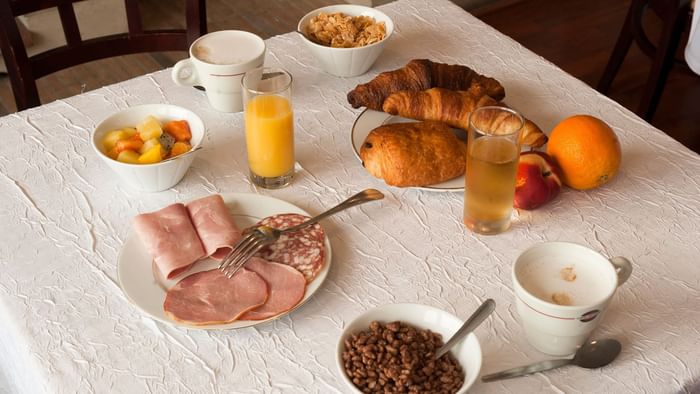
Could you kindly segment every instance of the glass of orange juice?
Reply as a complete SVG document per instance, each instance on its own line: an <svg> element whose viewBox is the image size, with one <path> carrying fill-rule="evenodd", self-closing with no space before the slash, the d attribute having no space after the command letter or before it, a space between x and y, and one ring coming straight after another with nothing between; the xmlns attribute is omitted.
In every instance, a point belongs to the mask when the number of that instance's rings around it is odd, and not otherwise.
<svg viewBox="0 0 700 394"><path fill-rule="evenodd" d="M520 151L520 136L524 121L522 116L512 109L496 106L489 106L476 109L470 114L468 131L465 187L464 224L472 231L483 234L498 234L510 228L514 198L516 177Z"/></svg>
<svg viewBox="0 0 700 394"><path fill-rule="evenodd" d="M294 131L291 92L292 76L285 70L278 68L262 67L246 72L242 79L245 125L246 144L251 181L256 185L266 188L279 188L287 186L293 178L295 158L294 149Z"/></svg>

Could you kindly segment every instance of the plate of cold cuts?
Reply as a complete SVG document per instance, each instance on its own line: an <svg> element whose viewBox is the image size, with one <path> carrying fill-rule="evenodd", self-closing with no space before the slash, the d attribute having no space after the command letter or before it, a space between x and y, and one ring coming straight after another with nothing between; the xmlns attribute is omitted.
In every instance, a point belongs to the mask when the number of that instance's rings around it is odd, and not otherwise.
<svg viewBox="0 0 700 394"><path fill-rule="evenodd" d="M273 244L265 247L231 278L227 278L217 269L219 262L240 238L242 230L259 223L281 229L293 226L306 220L310 215L299 207L285 201L262 195L242 193L212 195L184 203L175 203L156 211L139 214L132 221L132 230L118 255L118 274L120 284L127 298L136 306L152 318L168 323L191 328L210 329L227 329L248 327L264 323L288 314L300 306L318 290L327 276L331 262L331 245L322 227L318 224L282 236Z"/></svg>
<svg viewBox="0 0 700 394"><path fill-rule="evenodd" d="M401 117L382 112L369 109L365 109L356 119L351 130L351 141L355 155L362 163L360 152L361 148L371 131L377 127L389 124L398 123L416 122L416 120ZM440 183L423 186L412 186L411 188L430 191L443 192L448 192L463 191L465 182L464 176L460 176ZM462 140L466 140L466 134L463 130L457 129L452 129L456 136Z"/></svg>

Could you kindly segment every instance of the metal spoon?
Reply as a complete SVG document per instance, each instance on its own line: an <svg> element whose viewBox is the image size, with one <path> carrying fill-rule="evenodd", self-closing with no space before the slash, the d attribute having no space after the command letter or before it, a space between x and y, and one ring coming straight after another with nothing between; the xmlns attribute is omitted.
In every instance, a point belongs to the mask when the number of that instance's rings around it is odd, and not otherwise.
<svg viewBox="0 0 700 394"><path fill-rule="evenodd" d="M163 160L159 163L166 162L172 160L174 160L184 156L188 155L201 149L202 149L202 146L198 146L188 151L172 157Z"/></svg>
<svg viewBox="0 0 700 394"><path fill-rule="evenodd" d="M460 339L467 335L479 326L495 309L495 301L492 299L487 299L468 319L452 337L436 352L435 359L438 359L448 352Z"/></svg>
<svg viewBox="0 0 700 394"><path fill-rule="evenodd" d="M599 368L609 364L617 357L621 350L621 346L620 342L614 339L604 339L600 340L594 340L586 343L578 349L573 359L561 359L544 361L526 366L509 369L497 373L486 375L481 378L483 382L488 382L522 376L544 371L560 367L571 364L590 369Z"/></svg>

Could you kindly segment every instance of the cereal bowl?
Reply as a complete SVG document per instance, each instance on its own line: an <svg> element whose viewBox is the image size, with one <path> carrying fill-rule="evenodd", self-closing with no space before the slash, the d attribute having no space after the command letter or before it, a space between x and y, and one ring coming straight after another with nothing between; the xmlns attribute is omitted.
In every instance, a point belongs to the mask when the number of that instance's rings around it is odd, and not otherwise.
<svg viewBox="0 0 700 394"><path fill-rule="evenodd" d="M337 344L336 359L340 375L354 393L362 393L355 385L345 371L342 355L345 348L345 340L356 334L369 328L371 322L376 321L383 323L398 321L406 323L419 329L428 329L441 335L444 343L463 325L463 321L449 313L434 307L417 304L403 303L380 306L367 311L356 318L346 326ZM450 351L465 372L464 382L457 392L461 394L466 392L476 380L479 375L482 361L481 349L477 338L474 333L470 333L467 337L458 342Z"/></svg>
<svg viewBox="0 0 700 394"><path fill-rule="evenodd" d="M190 141L193 150L200 146L204 139L205 129L203 122L196 114L189 110L174 105L162 104L148 104L131 107L120 111L108 117L100 122L93 133L92 145L97 155L128 185L137 190L147 192L154 192L166 190L174 186L182 179L189 168L197 153L195 152L176 157L170 160L152 164L131 164L118 161L107 156L102 141L105 134L112 130L128 127L134 127L149 115L154 116L162 122L173 120L186 120L189 124L192 137Z"/></svg>
<svg viewBox="0 0 700 394"><path fill-rule="evenodd" d="M361 75L367 72L382 52L386 43L394 31L393 21L384 13L373 8L357 5L334 5L316 9L305 15L298 23L297 31L301 33L304 42L317 60L324 71L330 74L341 77L349 77ZM336 48L315 43L306 36L307 28L312 18L320 14L322 12L328 14L340 12L350 16L366 16L374 18L376 22L385 22L385 37L380 41L365 46L349 48Z"/></svg>

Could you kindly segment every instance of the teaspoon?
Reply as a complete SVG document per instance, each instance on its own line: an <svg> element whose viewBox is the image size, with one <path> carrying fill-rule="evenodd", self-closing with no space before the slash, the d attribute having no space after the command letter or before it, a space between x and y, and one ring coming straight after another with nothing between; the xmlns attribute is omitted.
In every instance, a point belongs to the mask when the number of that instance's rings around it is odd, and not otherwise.
<svg viewBox="0 0 700 394"><path fill-rule="evenodd" d="M579 348L572 359L566 359L548 360L526 366L519 367L506 370L497 373L486 375L481 378L483 382L488 382L522 376L544 371L560 367L571 364L590 369L599 368L609 364L618 356L621 350L621 346L620 342L614 339L591 340Z"/></svg>
<svg viewBox="0 0 700 394"><path fill-rule="evenodd" d="M191 149L190 150L179 155L168 158L161 161L160 163L169 161L177 159L195 152L203 148L201 147L203 146L198 146L198 147Z"/></svg>
<svg viewBox="0 0 700 394"><path fill-rule="evenodd" d="M435 354L435 359L438 359L448 352L461 338L467 335L479 326L495 309L495 301L492 299L487 299L467 320L460 328Z"/></svg>

